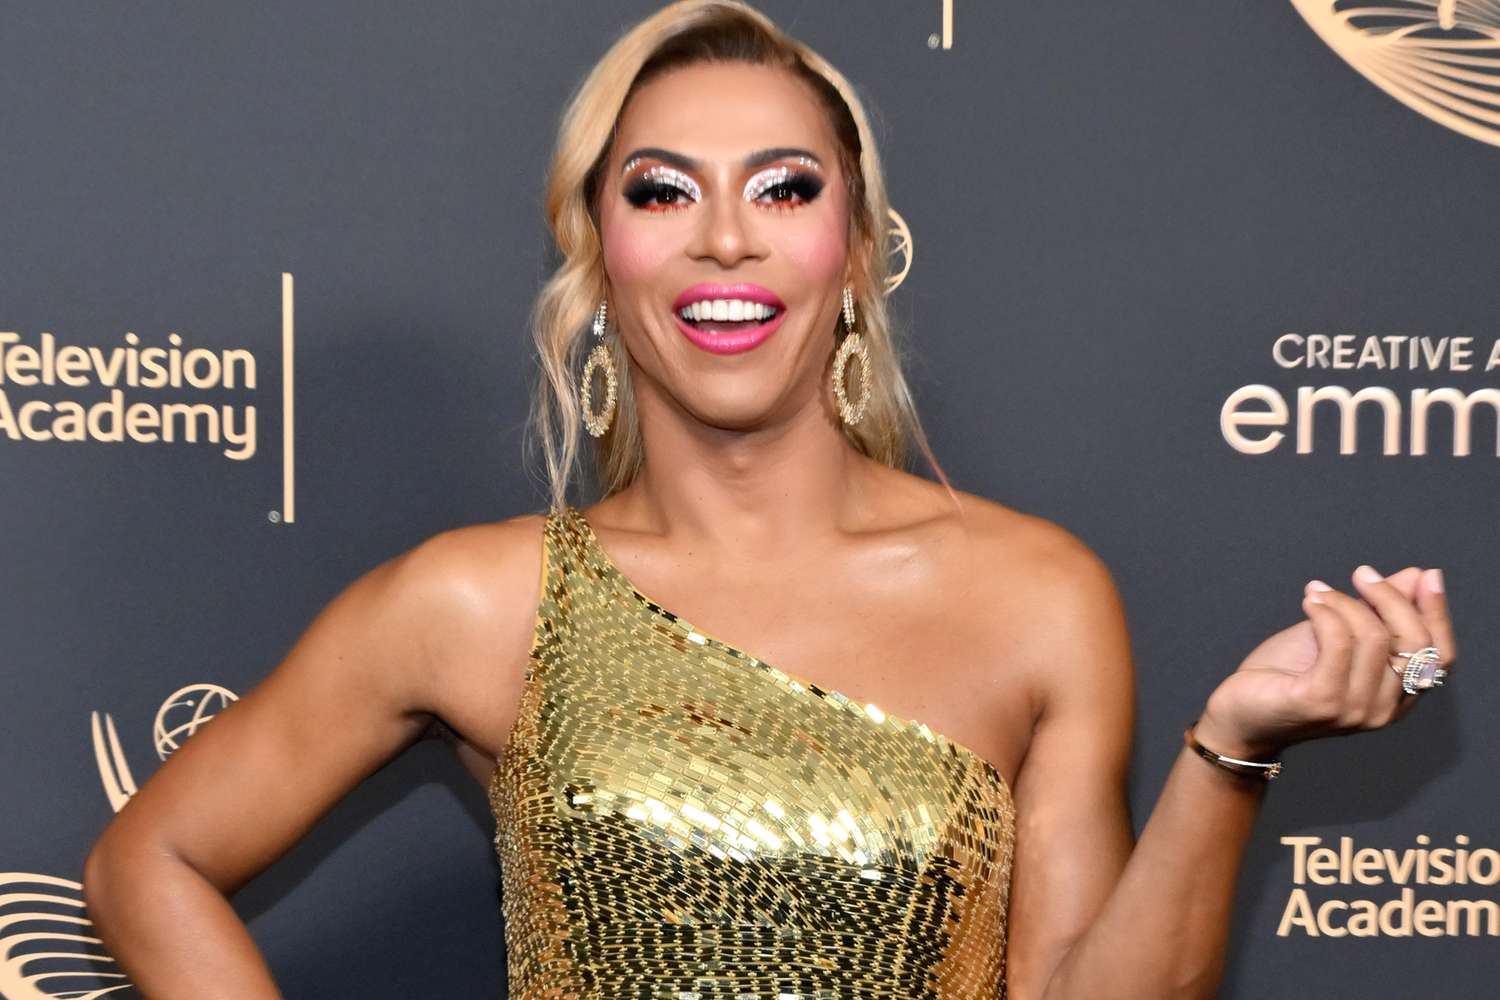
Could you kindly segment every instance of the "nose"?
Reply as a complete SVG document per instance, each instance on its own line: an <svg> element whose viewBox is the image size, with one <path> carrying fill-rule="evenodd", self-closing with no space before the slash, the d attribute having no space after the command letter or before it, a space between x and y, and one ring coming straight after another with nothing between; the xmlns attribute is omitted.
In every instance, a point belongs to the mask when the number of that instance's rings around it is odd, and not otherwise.
<svg viewBox="0 0 1500 1000"><path fill-rule="evenodd" d="M745 260L764 256L764 248L753 220L748 215L756 209L742 198L731 195L707 198L699 215L699 224L694 233L689 253L695 260L713 259L726 268L731 268Z"/></svg>

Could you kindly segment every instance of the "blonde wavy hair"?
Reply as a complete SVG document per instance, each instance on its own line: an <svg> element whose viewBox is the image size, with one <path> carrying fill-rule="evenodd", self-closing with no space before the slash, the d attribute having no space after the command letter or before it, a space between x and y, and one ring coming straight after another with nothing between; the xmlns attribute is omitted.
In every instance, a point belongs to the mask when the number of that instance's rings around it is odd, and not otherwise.
<svg viewBox="0 0 1500 1000"><path fill-rule="evenodd" d="M905 468L914 442L957 504L957 497L929 447L902 369L900 352L886 307L889 273L886 220L891 216L881 162L863 106L845 77L816 52L784 33L766 16L739 0L679 0L640 22L615 42L576 89L564 111L546 182L544 213L563 260L536 298L529 320L539 362L530 411L527 450L542 446L552 511L566 505L568 484L577 468L584 431L580 402L582 361L591 348L593 316L607 291L596 199L621 112L636 89L672 69L703 62L741 62L784 69L808 83L829 116L850 198L849 245L857 331L863 335L870 361L870 399L858 424L842 424L843 434L859 452L894 468ZM617 400L609 431L595 441L594 470L604 498L626 487L643 467L644 451L629 373L629 357L615 335L605 334L618 369Z"/></svg>

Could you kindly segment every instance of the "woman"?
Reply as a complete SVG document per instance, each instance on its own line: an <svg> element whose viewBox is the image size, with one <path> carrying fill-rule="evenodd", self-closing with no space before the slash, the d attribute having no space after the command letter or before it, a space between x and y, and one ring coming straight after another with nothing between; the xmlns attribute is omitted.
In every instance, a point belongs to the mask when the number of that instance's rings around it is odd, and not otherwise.
<svg viewBox="0 0 1500 1000"><path fill-rule="evenodd" d="M549 513L448 531L371 571L325 608L278 669L163 765L99 838L85 870L86 899L106 945L148 996L277 997L270 974L225 898L287 850L340 797L439 721L490 793L502 869L511 997L1209 998L1220 980L1236 872L1278 752L1296 742L1389 725L1456 653L1438 571L1409 567L1383 580L1352 576L1352 595L1314 581L1303 598L1307 619L1268 639L1208 698L1137 844L1124 795L1135 687L1123 608L1106 567L1057 525L901 471L909 440L925 449L884 310L886 193L865 114L842 75L750 8L724 0L672 4L622 37L583 83L563 119L546 209L564 258L534 313L544 376L537 411L552 493ZM568 473L584 443L592 443L605 497L585 512L565 502ZM345 706L340 727L325 724L328 703Z"/></svg>

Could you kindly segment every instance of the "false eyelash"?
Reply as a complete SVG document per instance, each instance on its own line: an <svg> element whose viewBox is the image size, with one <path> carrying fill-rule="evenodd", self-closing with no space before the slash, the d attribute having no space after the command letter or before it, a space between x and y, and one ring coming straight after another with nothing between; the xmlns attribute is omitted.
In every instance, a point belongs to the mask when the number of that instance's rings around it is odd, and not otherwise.
<svg viewBox="0 0 1500 1000"><path fill-rule="evenodd" d="M655 167L629 183L623 192L624 196L634 207L643 208L651 204L669 191L696 200L701 197L701 192L691 178L669 168ZM751 184L754 195L747 194L747 200L755 200L769 192L785 189L798 196L804 204L816 198L825 186L824 182L814 174L784 167Z"/></svg>
<svg viewBox="0 0 1500 1000"><path fill-rule="evenodd" d="M818 196L824 185L822 181L810 174L795 174L786 179L762 187L756 197L781 189L787 189L801 198L804 204L811 201Z"/></svg>
<svg viewBox="0 0 1500 1000"><path fill-rule="evenodd" d="M782 166L755 176L747 186L744 196L747 200L754 201L767 192L781 188L785 188L793 191L806 200L810 200L820 192L824 182L813 173L796 170L788 166Z"/></svg>
<svg viewBox="0 0 1500 1000"><path fill-rule="evenodd" d="M634 207L643 208L650 204L664 193L671 192L681 195L688 196L687 192L675 184L643 178L632 181L624 190L624 196Z"/></svg>
<svg viewBox="0 0 1500 1000"><path fill-rule="evenodd" d="M646 171L627 186L624 193L626 198L636 207L643 207L664 192L670 190L697 200L701 197L701 191L692 178L672 168L658 165Z"/></svg>

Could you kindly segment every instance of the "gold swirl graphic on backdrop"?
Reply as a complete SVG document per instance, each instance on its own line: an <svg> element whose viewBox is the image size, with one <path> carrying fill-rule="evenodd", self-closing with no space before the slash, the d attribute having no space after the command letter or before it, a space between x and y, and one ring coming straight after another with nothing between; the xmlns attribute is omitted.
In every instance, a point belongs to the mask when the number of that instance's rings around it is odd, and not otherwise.
<svg viewBox="0 0 1500 1000"><path fill-rule="evenodd" d="M86 914L81 882L33 872L0 872L0 1000L95 1000L133 987L106 951ZM154 715L152 737L158 756L163 760L238 697L231 690L211 682L186 685L168 696ZM118 813L137 789L111 714L95 710L90 713L93 750L103 789L113 811Z"/></svg>
<svg viewBox="0 0 1500 1000"><path fill-rule="evenodd" d="M1500 147L1500 0L1290 0L1296 10L1330 48L1375 85L1419 113L1470 138Z"/></svg>
<svg viewBox="0 0 1500 1000"><path fill-rule="evenodd" d="M103 952L101 939L89 932L92 924L83 914L85 908L80 882L41 874L0 871L0 996L7 1000L93 1000L132 987L113 959Z"/></svg>
<svg viewBox="0 0 1500 1000"><path fill-rule="evenodd" d="M892 225L888 232L889 255L893 258L886 284L887 296L902 284L910 271L913 257L913 246L911 230L903 218L892 208L889 212Z"/></svg>

